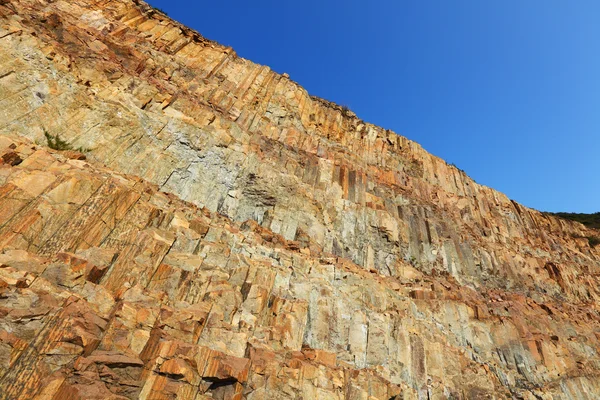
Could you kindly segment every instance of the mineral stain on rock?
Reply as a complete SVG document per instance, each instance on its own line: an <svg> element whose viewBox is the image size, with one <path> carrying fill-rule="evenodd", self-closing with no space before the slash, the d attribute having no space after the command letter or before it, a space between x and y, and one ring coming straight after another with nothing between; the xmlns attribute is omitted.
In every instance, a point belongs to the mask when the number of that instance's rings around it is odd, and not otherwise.
<svg viewBox="0 0 600 400"><path fill-rule="evenodd" d="M309 95L298 84L173 21L141 1L126 0L0 1L0 399L500 399L597 399L600 395L600 317L597 306L600 293L600 249L585 238L600 236L596 230L521 206L495 190L477 184L463 172L424 151L419 145L392 132L364 122L344 108ZM84 154L47 148L44 132L59 136L74 148L90 149Z"/></svg>

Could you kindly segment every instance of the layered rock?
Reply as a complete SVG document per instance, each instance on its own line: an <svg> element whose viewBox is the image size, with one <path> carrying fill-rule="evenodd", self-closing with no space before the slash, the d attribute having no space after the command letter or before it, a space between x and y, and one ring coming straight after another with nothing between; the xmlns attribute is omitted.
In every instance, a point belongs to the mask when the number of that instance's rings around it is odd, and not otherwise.
<svg viewBox="0 0 600 400"><path fill-rule="evenodd" d="M600 252L585 239L598 233L577 224L531 210L482 185L405 138L364 122L343 108L311 96L289 78L236 56L233 50L207 40L138 0L0 1L0 365L0 398L148 398L331 398L335 399L462 398L593 399L600 393L598 286ZM57 135L85 153L53 151L45 147L45 134Z"/></svg>

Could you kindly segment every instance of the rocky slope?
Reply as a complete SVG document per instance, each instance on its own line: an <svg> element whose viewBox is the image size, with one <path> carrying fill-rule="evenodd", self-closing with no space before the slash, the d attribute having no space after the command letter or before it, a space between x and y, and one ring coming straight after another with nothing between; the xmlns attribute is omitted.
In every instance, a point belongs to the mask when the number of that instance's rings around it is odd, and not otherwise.
<svg viewBox="0 0 600 400"><path fill-rule="evenodd" d="M236 56L233 50L211 42L137 0L72 1L2 0L0 12L0 399L265 399L438 399L451 398L596 399L600 393L600 316L598 312L600 251L586 238L599 235L585 226L531 210L480 184L403 137L364 122L348 111L312 96L287 77ZM47 149L45 134L57 135L87 154Z"/></svg>

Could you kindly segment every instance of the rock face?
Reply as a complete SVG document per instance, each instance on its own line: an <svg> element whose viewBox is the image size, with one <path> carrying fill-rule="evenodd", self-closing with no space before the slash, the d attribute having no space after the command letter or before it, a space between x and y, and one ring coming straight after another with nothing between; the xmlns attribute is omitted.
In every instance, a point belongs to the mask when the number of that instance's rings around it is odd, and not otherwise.
<svg viewBox="0 0 600 400"><path fill-rule="evenodd" d="M343 108L313 97L286 76L236 56L232 49L211 42L137 0L4 0L0 2L0 399L502 399L597 399L600 395L600 250L586 240L599 232L527 208L480 184L407 139L362 121ZM56 151L46 147L45 134L57 135L78 151Z"/></svg>

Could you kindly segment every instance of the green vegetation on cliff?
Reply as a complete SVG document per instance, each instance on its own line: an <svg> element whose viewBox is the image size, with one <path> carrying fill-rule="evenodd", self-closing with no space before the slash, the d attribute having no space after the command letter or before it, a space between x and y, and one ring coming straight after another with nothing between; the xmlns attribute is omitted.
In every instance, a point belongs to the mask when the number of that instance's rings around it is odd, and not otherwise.
<svg viewBox="0 0 600 400"><path fill-rule="evenodd" d="M561 218L579 222L585 225L586 227L596 229L600 229L600 212L588 214L582 213L570 213L564 212L552 213L548 212L547 215L553 215ZM591 236L585 236L588 240L591 247L594 247L600 244L600 237L593 235Z"/></svg>
<svg viewBox="0 0 600 400"><path fill-rule="evenodd" d="M560 212L556 213L547 213L561 218L579 222L590 228L600 229L600 212L593 213L589 214L581 213L575 213Z"/></svg>

